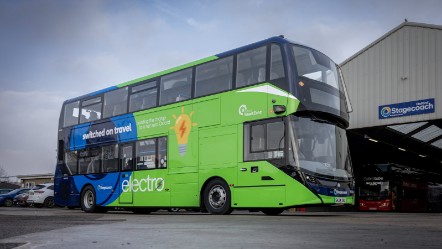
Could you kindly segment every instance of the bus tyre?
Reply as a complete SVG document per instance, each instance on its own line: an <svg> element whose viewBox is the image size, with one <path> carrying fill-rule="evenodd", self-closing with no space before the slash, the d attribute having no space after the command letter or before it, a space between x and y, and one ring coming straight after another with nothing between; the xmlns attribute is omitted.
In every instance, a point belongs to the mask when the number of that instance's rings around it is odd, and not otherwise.
<svg viewBox="0 0 442 249"><path fill-rule="evenodd" d="M93 187L89 185L90 186L85 187L81 195L81 207L83 211L88 213L92 213L97 211L96 202L96 195L95 191Z"/></svg>
<svg viewBox="0 0 442 249"><path fill-rule="evenodd" d="M205 207L210 214L221 215L230 214L233 210L231 207L231 195L230 190L227 184L223 180L219 179L213 179L206 186L203 194L203 198Z"/></svg>
<svg viewBox="0 0 442 249"><path fill-rule="evenodd" d="M261 210L264 214L272 216L276 216L280 214L285 210L281 208L268 208L270 209L265 209Z"/></svg>

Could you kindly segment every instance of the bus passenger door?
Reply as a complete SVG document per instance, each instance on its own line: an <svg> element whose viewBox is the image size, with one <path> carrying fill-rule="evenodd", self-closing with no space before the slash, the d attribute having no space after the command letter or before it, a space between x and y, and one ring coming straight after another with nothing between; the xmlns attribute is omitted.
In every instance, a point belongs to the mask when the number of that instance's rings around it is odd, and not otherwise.
<svg viewBox="0 0 442 249"><path fill-rule="evenodd" d="M119 192L120 190L119 203L122 204L133 204L133 194L131 185L132 181L132 177L134 164L133 151L134 151L133 144L125 144L120 147L120 168L121 170L120 177Z"/></svg>
<svg viewBox="0 0 442 249"><path fill-rule="evenodd" d="M284 127L284 122L282 118L271 119L244 123L243 148L243 162L238 163L238 181L235 191L235 197L233 205L239 207L277 207L282 206L285 202L285 188L281 176L281 171L268 161L279 162L277 161L285 162L284 155L285 136Z"/></svg>

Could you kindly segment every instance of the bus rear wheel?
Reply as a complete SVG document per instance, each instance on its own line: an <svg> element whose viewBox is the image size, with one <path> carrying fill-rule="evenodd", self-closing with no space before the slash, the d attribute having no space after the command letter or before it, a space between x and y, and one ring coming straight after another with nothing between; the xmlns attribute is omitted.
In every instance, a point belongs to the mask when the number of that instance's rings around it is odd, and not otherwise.
<svg viewBox="0 0 442 249"><path fill-rule="evenodd" d="M229 188L226 182L220 179L214 179L209 182L205 188L203 195L203 199L205 207L210 214L221 215L230 214L233 210L231 207L231 193Z"/></svg>
<svg viewBox="0 0 442 249"><path fill-rule="evenodd" d="M81 207L83 211L88 213L92 213L97 211L96 200L96 195L95 191L93 187L89 185L90 186L84 187L86 188L82 191L81 198Z"/></svg>

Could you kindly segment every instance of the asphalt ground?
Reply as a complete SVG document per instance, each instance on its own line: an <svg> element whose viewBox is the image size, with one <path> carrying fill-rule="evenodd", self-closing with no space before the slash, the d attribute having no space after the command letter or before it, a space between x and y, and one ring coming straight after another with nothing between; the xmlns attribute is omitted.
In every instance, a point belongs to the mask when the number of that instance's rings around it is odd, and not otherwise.
<svg viewBox="0 0 442 249"><path fill-rule="evenodd" d="M78 209L74 210L59 208L48 209L26 208L12 208L0 207L0 248L172 248L328 248L411 248L442 248L442 214L419 213L415 214L398 213L324 212L286 212L278 216L267 216L260 213L250 213L246 211L237 211L227 216L217 216L192 212L182 212L172 213L161 211L146 215L138 215L123 211L94 214L85 213Z"/></svg>

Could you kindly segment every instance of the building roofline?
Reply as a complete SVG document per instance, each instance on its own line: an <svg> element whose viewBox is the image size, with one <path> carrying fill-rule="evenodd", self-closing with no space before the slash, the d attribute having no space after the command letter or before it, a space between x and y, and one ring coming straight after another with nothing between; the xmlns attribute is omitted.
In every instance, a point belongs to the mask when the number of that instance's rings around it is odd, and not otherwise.
<svg viewBox="0 0 442 249"><path fill-rule="evenodd" d="M46 174L38 174L22 175L18 175L14 177L17 177L19 179L30 179L41 178L46 177L44 178L50 177L54 177L54 174L52 173L48 173Z"/></svg>
<svg viewBox="0 0 442 249"><path fill-rule="evenodd" d="M442 30L442 26L440 25L429 24L412 22L405 21L388 32L359 51L341 63L340 64L341 67L348 63L348 62L352 60L369 49L388 37L392 34L406 26L414 27L418 27L434 29Z"/></svg>

